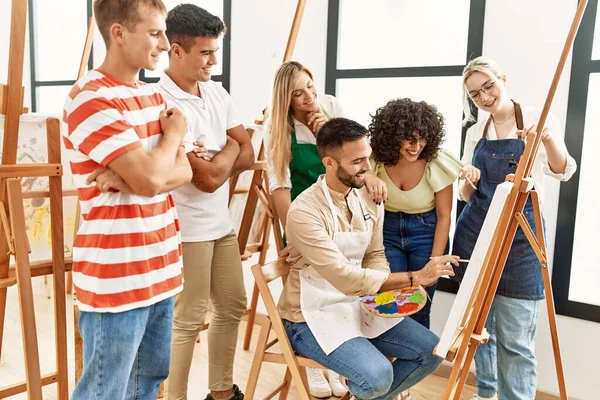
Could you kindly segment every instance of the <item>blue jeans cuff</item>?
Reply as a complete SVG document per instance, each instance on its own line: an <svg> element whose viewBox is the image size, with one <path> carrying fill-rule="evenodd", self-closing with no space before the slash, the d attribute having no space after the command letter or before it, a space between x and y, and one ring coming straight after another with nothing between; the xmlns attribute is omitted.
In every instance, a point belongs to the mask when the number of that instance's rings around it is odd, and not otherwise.
<svg viewBox="0 0 600 400"><path fill-rule="evenodd" d="M478 389L478 391L477 393L479 397L484 398L492 398L497 393L496 391L484 390Z"/></svg>

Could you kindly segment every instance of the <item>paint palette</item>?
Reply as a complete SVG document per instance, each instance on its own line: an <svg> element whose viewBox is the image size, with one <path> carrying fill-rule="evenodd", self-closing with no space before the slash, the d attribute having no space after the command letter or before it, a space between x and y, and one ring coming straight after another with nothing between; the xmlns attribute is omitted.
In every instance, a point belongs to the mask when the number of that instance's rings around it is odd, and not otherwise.
<svg viewBox="0 0 600 400"><path fill-rule="evenodd" d="M361 298L362 305L370 312L378 316L386 318L397 318L411 315L421 310L425 305L427 301L427 292L420 286L416 286L392 291L382 292L374 296L365 296Z"/></svg>

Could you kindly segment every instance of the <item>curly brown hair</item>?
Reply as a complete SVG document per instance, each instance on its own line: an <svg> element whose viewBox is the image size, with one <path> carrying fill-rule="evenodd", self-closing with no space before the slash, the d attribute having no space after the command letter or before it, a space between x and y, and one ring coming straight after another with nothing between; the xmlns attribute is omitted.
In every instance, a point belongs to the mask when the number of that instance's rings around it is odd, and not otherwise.
<svg viewBox="0 0 600 400"><path fill-rule="evenodd" d="M400 149L402 140L415 141L419 139L426 139L427 143L418 158L429 162L435 158L443 142L445 134L445 121L443 116L436 107L423 101L415 102L408 98L391 100L384 106L377 109L375 115L371 115L372 119L369 128L372 152L375 162L384 164L386 166L395 166L401 159Z"/></svg>

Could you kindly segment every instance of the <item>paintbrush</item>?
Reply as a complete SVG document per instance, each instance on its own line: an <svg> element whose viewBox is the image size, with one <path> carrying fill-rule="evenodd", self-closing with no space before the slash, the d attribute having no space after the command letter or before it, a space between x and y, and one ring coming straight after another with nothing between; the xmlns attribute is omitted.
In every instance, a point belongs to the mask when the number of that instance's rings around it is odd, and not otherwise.
<svg viewBox="0 0 600 400"><path fill-rule="evenodd" d="M470 260L464 259L458 259L457 261L459 262L466 263L470 262ZM434 257L430 257L430 260L434 259Z"/></svg>
<svg viewBox="0 0 600 400"><path fill-rule="evenodd" d="M477 190L477 188L471 180L467 177L465 177L466 180L471 187L475 190Z"/></svg>

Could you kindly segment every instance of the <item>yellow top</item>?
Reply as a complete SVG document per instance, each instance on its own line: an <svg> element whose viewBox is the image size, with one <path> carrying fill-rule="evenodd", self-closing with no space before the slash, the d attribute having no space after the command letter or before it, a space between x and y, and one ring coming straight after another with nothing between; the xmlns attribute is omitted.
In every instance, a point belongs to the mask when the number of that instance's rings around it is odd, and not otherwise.
<svg viewBox="0 0 600 400"><path fill-rule="evenodd" d="M386 184L388 191L388 198L385 202L385 210L393 212L403 212L411 214L423 213L432 210L435 206L435 194L454 182L458 177L463 167L463 163L450 152L442 148L438 153L437 157L427 164L424 174L417 186L410 190L405 191L398 188L391 180L387 174L383 164L378 164L374 163L374 168L373 172Z"/></svg>

